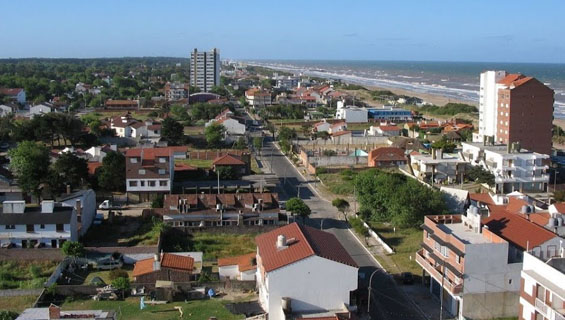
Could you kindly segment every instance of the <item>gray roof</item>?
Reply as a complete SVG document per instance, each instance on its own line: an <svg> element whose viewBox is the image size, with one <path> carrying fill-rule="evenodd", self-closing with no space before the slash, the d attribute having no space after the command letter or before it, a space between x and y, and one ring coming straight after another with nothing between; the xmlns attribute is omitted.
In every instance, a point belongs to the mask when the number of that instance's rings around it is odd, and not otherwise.
<svg viewBox="0 0 565 320"><path fill-rule="evenodd" d="M24 213L0 213L0 225L44 224L69 224L71 220L73 209L72 207L55 207L53 213L42 213L39 208L34 208L38 210L31 210L27 208Z"/></svg>
<svg viewBox="0 0 565 320"><path fill-rule="evenodd" d="M59 202L61 202L76 198L79 198L84 196L88 194L93 189L84 189L73 193L66 195L68 194L65 194L58 199Z"/></svg>

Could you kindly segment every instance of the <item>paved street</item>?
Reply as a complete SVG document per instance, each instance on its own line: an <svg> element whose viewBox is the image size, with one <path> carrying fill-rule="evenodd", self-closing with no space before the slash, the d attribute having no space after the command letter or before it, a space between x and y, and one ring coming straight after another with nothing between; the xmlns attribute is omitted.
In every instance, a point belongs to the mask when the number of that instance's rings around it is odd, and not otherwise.
<svg viewBox="0 0 565 320"><path fill-rule="evenodd" d="M279 179L278 190L281 200L286 200L292 197L298 196L305 201L312 210L312 214L306 223L311 226L324 229L334 234L360 267L361 288L367 288L370 274L376 271L372 281L371 306L371 319L424 319L404 293L400 291L389 275L381 269L378 263L349 230L345 221L339 219L338 212L330 203L319 197L310 185L314 181L306 181L295 168L273 144L271 137L266 137L261 152L262 156L259 161L265 172L273 172Z"/></svg>

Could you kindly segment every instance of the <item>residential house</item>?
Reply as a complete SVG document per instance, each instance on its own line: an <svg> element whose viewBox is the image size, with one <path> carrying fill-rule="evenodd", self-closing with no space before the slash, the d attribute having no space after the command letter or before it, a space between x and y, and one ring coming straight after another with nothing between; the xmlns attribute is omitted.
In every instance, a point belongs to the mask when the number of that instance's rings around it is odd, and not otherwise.
<svg viewBox="0 0 565 320"><path fill-rule="evenodd" d="M551 258L549 260L541 259L525 251L521 275L521 279L518 320L532 320L544 319L565 320L565 248L561 246L559 255Z"/></svg>
<svg viewBox="0 0 565 320"><path fill-rule="evenodd" d="M168 193L172 190L172 186L174 178L174 159L186 159L187 146L179 146L177 147L153 148L137 148L126 150L126 192L138 195L141 201L148 201L157 194L162 193Z"/></svg>
<svg viewBox="0 0 565 320"><path fill-rule="evenodd" d="M368 129L367 134L369 136L400 136L401 134L401 130L398 126L394 125L382 125L378 126L372 126Z"/></svg>
<svg viewBox="0 0 565 320"><path fill-rule="evenodd" d="M79 237L77 223L77 214L75 207L64 206L51 200L43 200L40 207L30 207L26 208L26 203L22 200L16 201L3 201L3 210L0 216L0 245L5 246L12 245L19 248L40 247L60 248L65 241L77 241Z"/></svg>
<svg viewBox="0 0 565 320"><path fill-rule="evenodd" d="M224 110L213 119L212 119L205 124L206 128L213 123L217 123L223 125L225 129L225 133L228 135L244 135L246 130L246 125L239 119L235 117L233 112L227 108Z"/></svg>
<svg viewBox="0 0 565 320"><path fill-rule="evenodd" d="M368 157L368 167L377 167L381 168L386 167L398 167L403 166L407 164L408 159L405 154L405 151L399 148L391 147L380 147L370 151Z"/></svg>
<svg viewBox="0 0 565 320"><path fill-rule="evenodd" d="M166 100L171 101L176 101L184 99L188 99L189 95L189 85L187 84L176 82L170 83L172 82L167 82L164 88Z"/></svg>
<svg viewBox="0 0 565 320"><path fill-rule="evenodd" d="M139 284L155 284L156 281L170 281L184 283L196 280L196 277L193 273L195 267L194 262L194 258L174 253L165 253L161 252L161 254L155 254L153 258L151 258L140 260L135 263L132 275L135 282Z"/></svg>
<svg viewBox="0 0 565 320"><path fill-rule="evenodd" d="M527 192L546 192L549 181L548 166L546 163L550 157L547 155L529 151L521 148L519 144L515 143L512 145L498 145L487 143L474 143L464 142L462 145L462 155L464 159L474 166L481 166L495 176L495 189L496 193L509 193L513 191Z"/></svg>
<svg viewBox="0 0 565 320"><path fill-rule="evenodd" d="M347 131L347 123L344 121L339 121L341 122L337 122L330 125L329 130L328 132L331 134L335 134L339 132Z"/></svg>
<svg viewBox="0 0 565 320"><path fill-rule="evenodd" d="M331 125L331 123L329 123L325 120L327 119L322 119L321 121L315 124L314 123L313 130L315 132L327 132L329 133Z"/></svg>
<svg viewBox="0 0 565 320"><path fill-rule="evenodd" d="M358 267L356 263L339 242L335 236L326 232L296 223L288 225L260 235L256 237L257 249L257 287L259 291L259 301L263 308L268 314L268 318L274 320L282 320L295 313L308 313L323 312L330 314L349 312L351 293L358 288Z"/></svg>
<svg viewBox="0 0 565 320"><path fill-rule="evenodd" d="M30 107L29 113L29 117L32 118L36 116L50 113L55 111L54 107L51 104L47 103L44 103L36 105Z"/></svg>
<svg viewBox="0 0 565 320"><path fill-rule="evenodd" d="M18 110L12 105L4 104L0 104L0 117L4 117L15 113Z"/></svg>
<svg viewBox="0 0 565 320"><path fill-rule="evenodd" d="M96 193L91 189L87 189L83 190L80 190L76 192L64 195L57 200L63 207L71 207L75 209L77 218L77 228L79 236L84 236L92 224L96 215L97 208L96 201Z"/></svg>
<svg viewBox="0 0 565 320"><path fill-rule="evenodd" d="M279 224L279 219L280 209L279 204L278 193L263 193L214 194L203 194L165 195L163 209L161 210L152 210L152 213L163 217L164 222L174 227L196 227L219 226L267 225L275 225Z"/></svg>
<svg viewBox="0 0 565 320"><path fill-rule="evenodd" d="M219 274L220 280L231 279L231 280L248 281L256 281L257 266L256 257L256 252L252 253L233 257L221 258L218 259Z"/></svg>
<svg viewBox="0 0 565 320"><path fill-rule="evenodd" d="M250 106L255 107L259 107L268 106L272 104L271 97L271 93L268 91L261 88L252 88L246 91L245 92L245 97Z"/></svg>
<svg viewBox="0 0 565 320"><path fill-rule="evenodd" d="M298 86L298 83L300 79L299 77L293 77L289 76L283 77L285 76L279 76L281 77L276 77L276 88L289 89L293 88Z"/></svg>
<svg viewBox="0 0 565 320"><path fill-rule="evenodd" d="M118 313L112 310L70 310L64 311L58 306L52 304L48 307L32 308L25 309L15 320L48 320L69 319L73 320L77 319L92 320L118 320Z"/></svg>
<svg viewBox="0 0 565 320"><path fill-rule="evenodd" d="M20 104L21 105L25 105L26 101L26 93L24 89L22 88L0 88L0 95L6 96L10 98L10 100L11 100Z"/></svg>
<svg viewBox="0 0 565 320"><path fill-rule="evenodd" d="M410 165L415 177L421 180L430 181L433 183L440 183L444 182L453 183L460 182L464 175L466 162L460 159L456 156L445 154L441 150L433 149L431 155L425 154L415 154L410 156Z"/></svg>
<svg viewBox="0 0 565 320"><path fill-rule="evenodd" d="M242 158L236 155L226 154L215 158L212 164L215 173L217 169L221 167L229 167L233 170L234 174L238 177L245 175L249 173L249 163L242 160Z"/></svg>
<svg viewBox="0 0 565 320"><path fill-rule="evenodd" d="M423 269L423 279L429 278L430 292L438 297L443 293L443 307L458 319L489 319L501 317L515 317L518 312L518 300L520 289L520 277L524 252L535 254L544 260L552 257L551 248L556 248L562 238L516 214L502 211L492 213L487 217L482 217L479 208L470 206L466 215L450 215L426 216L423 227L424 231L422 247L416 254L416 261Z"/></svg>

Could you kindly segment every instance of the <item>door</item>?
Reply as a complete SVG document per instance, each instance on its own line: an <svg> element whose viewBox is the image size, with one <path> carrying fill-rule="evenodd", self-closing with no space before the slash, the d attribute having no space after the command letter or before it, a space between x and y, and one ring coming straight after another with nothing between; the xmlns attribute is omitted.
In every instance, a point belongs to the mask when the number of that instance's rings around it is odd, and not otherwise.
<svg viewBox="0 0 565 320"><path fill-rule="evenodd" d="M51 247L53 248L57 248L57 240L51 240Z"/></svg>

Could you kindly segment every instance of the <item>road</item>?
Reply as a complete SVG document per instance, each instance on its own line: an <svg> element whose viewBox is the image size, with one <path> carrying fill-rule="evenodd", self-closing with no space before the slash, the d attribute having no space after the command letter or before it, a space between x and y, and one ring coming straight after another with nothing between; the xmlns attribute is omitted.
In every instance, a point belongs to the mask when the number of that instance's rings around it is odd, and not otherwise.
<svg viewBox="0 0 565 320"><path fill-rule="evenodd" d="M284 200L298 196L311 208L312 214L305 224L330 232L335 235L340 242L360 267L360 288L367 288L370 274L375 273L372 281L371 302L371 310L370 314L372 319L394 320L404 320L425 319L415 308L413 304L409 299L396 285L390 276L381 268L379 264L351 232L346 222L340 219L337 210L327 201L319 197L311 186L314 181L306 181L284 155L275 147L271 137L265 137L260 160L263 167L272 168L272 172L279 178L278 190L280 199ZM363 298L365 307L367 298Z"/></svg>

